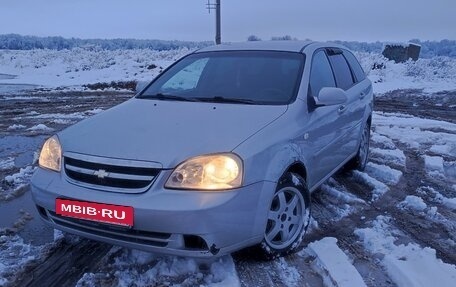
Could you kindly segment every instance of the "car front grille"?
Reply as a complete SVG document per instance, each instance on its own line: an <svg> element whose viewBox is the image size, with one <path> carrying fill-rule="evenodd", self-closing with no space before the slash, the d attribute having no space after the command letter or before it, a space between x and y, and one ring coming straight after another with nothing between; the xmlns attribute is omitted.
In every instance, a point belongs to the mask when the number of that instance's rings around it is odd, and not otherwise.
<svg viewBox="0 0 456 287"><path fill-rule="evenodd" d="M161 170L155 166L150 165L146 162L139 162L86 156L72 155L64 155L64 167L65 173L71 182L81 185L85 185L93 188L108 189L113 191L124 192L132 191L137 192L143 191L150 186Z"/></svg>

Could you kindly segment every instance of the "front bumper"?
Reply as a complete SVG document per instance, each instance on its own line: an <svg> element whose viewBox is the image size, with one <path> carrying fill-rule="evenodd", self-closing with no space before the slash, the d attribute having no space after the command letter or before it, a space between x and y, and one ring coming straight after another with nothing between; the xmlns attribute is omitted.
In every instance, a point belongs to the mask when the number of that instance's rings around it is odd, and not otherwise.
<svg viewBox="0 0 456 287"><path fill-rule="evenodd" d="M41 216L48 224L58 229L92 239L141 250L172 255L196 257L207 257L220 256L256 244L262 240L265 228L268 209L276 184L268 181L260 182L229 191L219 192L169 190L162 188L171 171L162 171L149 190L143 193L131 194L110 192L86 188L68 182L62 174L38 168L32 179L32 194ZM134 210L134 225L131 229L87 221L62 217L55 214L55 198L63 198L127 206L132 206Z"/></svg>

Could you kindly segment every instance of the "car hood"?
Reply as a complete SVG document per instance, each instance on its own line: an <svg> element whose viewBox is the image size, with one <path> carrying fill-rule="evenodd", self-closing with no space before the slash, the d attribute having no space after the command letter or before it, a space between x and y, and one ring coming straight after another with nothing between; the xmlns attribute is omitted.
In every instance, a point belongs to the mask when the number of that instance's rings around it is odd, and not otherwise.
<svg viewBox="0 0 456 287"><path fill-rule="evenodd" d="M74 125L66 129L58 134L64 152L71 152L104 157L150 161L159 163L165 168L173 168L187 158L204 154L231 151L243 141L282 115L287 110L287 106L277 106L255 105L207 103L195 102L164 101L133 98L126 102Z"/></svg>

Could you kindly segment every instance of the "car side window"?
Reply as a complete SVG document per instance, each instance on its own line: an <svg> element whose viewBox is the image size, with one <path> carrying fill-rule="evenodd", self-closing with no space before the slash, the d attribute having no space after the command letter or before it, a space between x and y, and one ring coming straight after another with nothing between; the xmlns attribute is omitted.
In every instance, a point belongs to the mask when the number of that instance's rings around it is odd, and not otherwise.
<svg viewBox="0 0 456 287"><path fill-rule="evenodd" d="M366 74L365 73L355 56L350 52L344 49L343 54L347 60L356 78L356 82L360 82L364 80L366 78Z"/></svg>
<svg viewBox="0 0 456 287"><path fill-rule="evenodd" d="M313 57L310 75L310 92L313 97L317 97L320 90L324 87L336 87L334 76L329 62L325 52L323 51L318 51Z"/></svg>
<svg viewBox="0 0 456 287"><path fill-rule="evenodd" d="M338 53L329 56L330 63L333 68L337 86L338 87L344 90L346 90L353 86L354 82L353 76L349 66L345 58L342 53Z"/></svg>

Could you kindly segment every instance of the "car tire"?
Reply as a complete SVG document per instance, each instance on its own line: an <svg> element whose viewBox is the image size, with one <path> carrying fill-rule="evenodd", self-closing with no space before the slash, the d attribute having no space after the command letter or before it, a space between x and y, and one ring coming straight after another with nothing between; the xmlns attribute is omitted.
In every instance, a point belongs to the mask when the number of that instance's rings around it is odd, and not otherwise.
<svg viewBox="0 0 456 287"><path fill-rule="evenodd" d="M302 177L295 173L287 172L278 182L268 213L268 217L263 240L259 245L260 252L263 259L271 260L280 256L284 256L297 251L307 230L310 220L310 194L305 181Z"/></svg>
<svg viewBox="0 0 456 287"><path fill-rule="evenodd" d="M367 164L369 156L370 136L370 124L366 123L362 132L361 137L360 143L357 154L346 164L345 169L348 170L358 170L363 171L365 168Z"/></svg>

